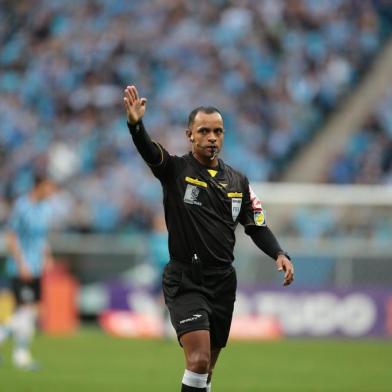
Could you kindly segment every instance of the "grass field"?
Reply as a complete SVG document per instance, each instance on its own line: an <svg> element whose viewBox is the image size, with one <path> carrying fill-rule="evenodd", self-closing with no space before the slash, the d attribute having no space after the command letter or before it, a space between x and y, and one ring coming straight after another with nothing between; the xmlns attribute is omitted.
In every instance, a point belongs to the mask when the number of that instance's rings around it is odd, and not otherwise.
<svg viewBox="0 0 392 392"><path fill-rule="evenodd" d="M306 392L388 392L392 391L392 343L388 341L369 340L363 341L331 340L285 340L287 341L247 343L231 342L223 352L215 372L215 378L213 384L214 392L287 392L291 391ZM3 348L4 361L0 369L0 392L64 392L90 391L129 392L175 392L180 390L179 386L183 371L183 353L175 342L145 340L126 340L109 337L98 330L82 329L77 335L69 338L58 338L39 336L34 343L34 352L43 367L39 372L29 373L16 370L11 366L9 359L12 344L8 343Z"/></svg>

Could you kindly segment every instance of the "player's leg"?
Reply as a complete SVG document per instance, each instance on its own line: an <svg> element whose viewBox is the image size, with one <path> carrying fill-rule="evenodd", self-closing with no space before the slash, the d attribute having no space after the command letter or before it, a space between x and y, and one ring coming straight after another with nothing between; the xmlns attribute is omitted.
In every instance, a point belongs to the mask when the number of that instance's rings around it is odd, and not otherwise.
<svg viewBox="0 0 392 392"><path fill-rule="evenodd" d="M10 335L12 331L11 325L12 315L11 317L0 325L0 347L6 340Z"/></svg>
<svg viewBox="0 0 392 392"><path fill-rule="evenodd" d="M11 332L11 328L10 323L11 322L7 321L6 322L0 325L0 345L8 338Z"/></svg>
<svg viewBox="0 0 392 392"><path fill-rule="evenodd" d="M210 344L210 336L208 330L196 330L183 334L180 338L180 342L183 348L185 356L186 366L182 383L182 392L202 392L206 391L206 386L211 357Z"/></svg>
<svg viewBox="0 0 392 392"><path fill-rule="evenodd" d="M211 386L211 382L213 371L215 367L217 361L221 350L221 348L211 348L211 356L209 369L208 373L207 386L206 392L210 392L212 391Z"/></svg>
<svg viewBox="0 0 392 392"><path fill-rule="evenodd" d="M8 281L5 289L0 289L0 301L1 315L3 320L0 324L0 365L2 364L3 360L1 349L5 341L11 336L12 332L12 324L11 322L15 307L15 302L13 293L10 292L10 287L8 287Z"/></svg>
<svg viewBox="0 0 392 392"><path fill-rule="evenodd" d="M38 303L40 296L40 283L39 279L34 279L33 281L28 283L17 280L13 282L14 291L17 302L17 306L11 322L14 341L14 346L12 358L15 366L27 370L37 370L37 364L33 361L30 349L32 340L34 336L38 313Z"/></svg>
<svg viewBox="0 0 392 392"><path fill-rule="evenodd" d="M3 344L10 335L11 333L11 325L10 320L0 325L0 346Z"/></svg>
<svg viewBox="0 0 392 392"><path fill-rule="evenodd" d="M12 321L12 325L14 341L13 360L15 366L21 368L31 368L35 367L34 361L33 361L30 350L31 342L35 332L35 327L37 316L37 306L33 305L20 305L16 310Z"/></svg>
<svg viewBox="0 0 392 392"><path fill-rule="evenodd" d="M11 317L10 320L7 321L0 325L0 348L1 348L3 344L10 335L12 330L11 325ZM3 360L1 350L0 353L0 365L2 364Z"/></svg>
<svg viewBox="0 0 392 392"><path fill-rule="evenodd" d="M12 293L11 295L10 290L8 287L8 281L5 289L1 288L0 291L0 301L1 315L3 320L0 324L0 348L2 345L12 333L11 325L11 321L14 310L15 304L14 306L15 301ZM0 360L1 362L1 357Z"/></svg>

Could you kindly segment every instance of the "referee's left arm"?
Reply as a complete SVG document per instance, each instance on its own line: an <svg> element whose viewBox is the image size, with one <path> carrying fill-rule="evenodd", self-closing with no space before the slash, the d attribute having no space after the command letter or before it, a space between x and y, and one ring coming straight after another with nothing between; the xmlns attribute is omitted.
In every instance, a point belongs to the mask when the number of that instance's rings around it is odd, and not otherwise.
<svg viewBox="0 0 392 392"><path fill-rule="evenodd" d="M294 269L289 255L283 250L275 236L269 228L268 226L253 226L245 229L246 233L250 236L255 244L265 253L276 261L278 271L283 271L285 272L283 285L286 286L292 283L294 279Z"/></svg>
<svg viewBox="0 0 392 392"><path fill-rule="evenodd" d="M255 244L265 253L276 261L277 269L284 272L284 286L291 284L294 279L294 269L289 255L285 252L272 232L267 225L263 208L260 200L250 186L247 178L245 176L244 181L244 197L241 209L240 217L239 221L244 227L246 234L250 236Z"/></svg>

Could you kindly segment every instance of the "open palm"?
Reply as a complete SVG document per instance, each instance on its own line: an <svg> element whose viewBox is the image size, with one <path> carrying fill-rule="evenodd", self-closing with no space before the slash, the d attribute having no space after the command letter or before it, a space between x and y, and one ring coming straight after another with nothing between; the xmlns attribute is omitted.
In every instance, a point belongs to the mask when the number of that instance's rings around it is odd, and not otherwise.
<svg viewBox="0 0 392 392"><path fill-rule="evenodd" d="M140 98L136 87L133 85L128 87L124 91L124 103L127 113L127 119L130 124L135 124L143 118L145 112L147 99L145 98Z"/></svg>

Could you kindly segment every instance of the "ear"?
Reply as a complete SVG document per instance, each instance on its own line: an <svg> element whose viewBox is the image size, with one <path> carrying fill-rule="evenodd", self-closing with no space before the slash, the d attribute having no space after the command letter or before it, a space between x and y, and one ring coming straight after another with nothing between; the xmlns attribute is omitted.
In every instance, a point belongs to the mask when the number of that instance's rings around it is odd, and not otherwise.
<svg viewBox="0 0 392 392"><path fill-rule="evenodd" d="M192 141L192 139L193 139L191 130L187 129L186 130L185 132L187 137Z"/></svg>

